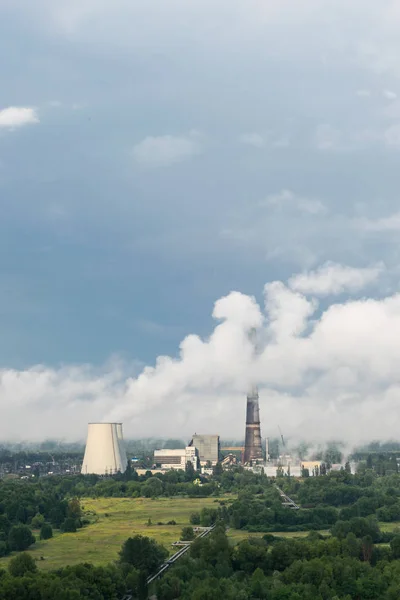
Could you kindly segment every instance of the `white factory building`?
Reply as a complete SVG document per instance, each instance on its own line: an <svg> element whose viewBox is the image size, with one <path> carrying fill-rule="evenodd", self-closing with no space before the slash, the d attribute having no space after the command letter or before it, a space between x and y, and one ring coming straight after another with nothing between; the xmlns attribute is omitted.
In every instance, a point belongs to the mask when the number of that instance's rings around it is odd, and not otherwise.
<svg viewBox="0 0 400 600"><path fill-rule="evenodd" d="M197 449L193 446L188 446L183 449L162 449L154 451L154 464L162 469L180 469L185 470L187 463L192 463L195 470L198 470L198 454Z"/></svg>

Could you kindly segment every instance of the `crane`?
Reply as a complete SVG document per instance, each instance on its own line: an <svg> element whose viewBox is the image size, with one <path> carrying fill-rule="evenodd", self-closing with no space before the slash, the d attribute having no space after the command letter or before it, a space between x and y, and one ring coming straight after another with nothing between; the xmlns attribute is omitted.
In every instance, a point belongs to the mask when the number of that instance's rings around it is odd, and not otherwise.
<svg viewBox="0 0 400 600"><path fill-rule="evenodd" d="M282 441L282 445L284 450L286 449L286 445L284 439L280 426L278 424L278 427L280 435Z"/></svg>

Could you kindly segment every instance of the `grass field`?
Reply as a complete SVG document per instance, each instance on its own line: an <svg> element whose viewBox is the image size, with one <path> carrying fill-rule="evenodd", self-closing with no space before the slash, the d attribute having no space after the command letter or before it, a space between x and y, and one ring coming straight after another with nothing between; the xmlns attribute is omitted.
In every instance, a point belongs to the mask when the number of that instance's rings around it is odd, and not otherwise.
<svg viewBox="0 0 400 600"><path fill-rule="evenodd" d="M191 513L199 511L204 507L219 507L215 498L165 498L153 500L142 498L132 499L102 498L98 499L83 499L81 503L84 511L95 511L97 521L74 533L56 534L53 539L38 542L28 551L38 562L38 567L48 570L87 561L99 566L115 560L124 541L129 537L136 534L146 535L155 539L166 547L171 553L175 551L171 545L174 541L179 540L182 527L189 524ZM0 567L5 565L13 555L0 559ZM170 520L175 520L176 525L165 525ZM153 524L147 526L149 518ZM158 521L165 524L157 525ZM39 560L42 555L45 560Z"/></svg>
<svg viewBox="0 0 400 600"><path fill-rule="evenodd" d="M380 522L379 525L381 531L386 532L392 532L396 530L399 530L400 532L400 522L389 522L391 523Z"/></svg>
<svg viewBox="0 0 400 600"><path fill-rule="evenodd" d="M37 561L38 566L46 571L82 562L89 562L99 566L117 560L119 551L124 541L129 537L136 534L146 535L155 539L169 550L171 554L175 551L171 544L180 538L181 528L189 524L191 513L200 511L204 507L218 507L218 500L228 500L229 496L221 499L209 498L162 498L154 500L142 498L132 499L107 498L93 499L83 499L81 503L84 511L95 513L95 522L74 533L61 534L56 532L52 539L38 542L28 551ZM264 533L250 533L246 531L229 529L227 533L233 544L249 537L262 537ZM400 527L400 523L380 523L382 531L391 531ZM296 532L294 533L275 533L280 537L305 537L309 532ZM0 559L0 567L4 567L13 555ZM177 525L165 524L173 519ZM150 518L151 524L147 524Z"/></svg>

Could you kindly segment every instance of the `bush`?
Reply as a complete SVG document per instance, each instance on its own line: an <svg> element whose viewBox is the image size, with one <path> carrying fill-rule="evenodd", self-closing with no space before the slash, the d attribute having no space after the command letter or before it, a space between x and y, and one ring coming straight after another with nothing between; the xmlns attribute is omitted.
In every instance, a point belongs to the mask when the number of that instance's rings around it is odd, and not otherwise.
<svg viewBox="0 0 400 600"><path fill-rule="evenodd" d="M11 550L15 550L19 551L26 550L30 545L34 544L36 540L31 531L29 527L21 524L13 526L10 530L8 538L8 542Z"/></svg>
<svg viewBox="0 0 400 600"><path fill-rule="evenodd" d="M200 513L196 512L195 512L191 514L190 519L190 523L193 525L200 525Z"/></svg>
<svg viewBox="0 0 400 600"><path fill-rule="evenodd" d="M186 526L188 527L183 527L181 534L181 541L190 541L194 539L195 537L194 531L192 527Z"/></svg>
<svg viewBox="0 0 400 600"><path fill-rule="evenodd" d="M69 532L76 532L77 528L76 520L75 519L71 517L67 517L62 524L61 527L62 532L66 533Z"/></svg>
<svg viewBox="0 0 400 600"><path fill-rule="evenodd" d="M13 558L11 560L8 567L10 574L15 577L23 577L26 573L31 572L31 573L36 571L37 567L34 560L30 554L24 552Z"/></svg>
<svg viewBox="0 0 400 600"><path fill-rule="evenodd" d="M40 529L44 523L45 521L44 517L42 514L38 513L32 519L31 524L32 528L36 529Z"/></svg>
<svg viewBox="0 0 400 600"><path fill-rule="evenodd" d="M43 540L49 539L53 537L53 530L50 524L46 523L44 523L41 528L40 533L40 539Z"/></svg>

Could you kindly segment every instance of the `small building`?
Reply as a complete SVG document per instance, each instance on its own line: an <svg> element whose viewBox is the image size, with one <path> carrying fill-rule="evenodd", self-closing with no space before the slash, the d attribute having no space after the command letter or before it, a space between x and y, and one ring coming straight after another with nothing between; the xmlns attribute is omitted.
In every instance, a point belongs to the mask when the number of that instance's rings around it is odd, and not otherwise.
<svg viewBox="0 0 400 600"><path fill-rule="evenodd" d="M189 446L183 449L160 449L154 451L154 464L162 469L180 469L185 470L187 463L191 463L196 471L198 468L198 453L196 447L192 446Z"/></svg>
<svg viewBox="0 0 400 600"><path fill-rule="evenodd" d="M197 448L200 462L201 466L207 465L207 463L211 463L212 466L215 466L220 459L220 439L219 435L199 434L194 434L192 440L189 445Z"/></svg>

